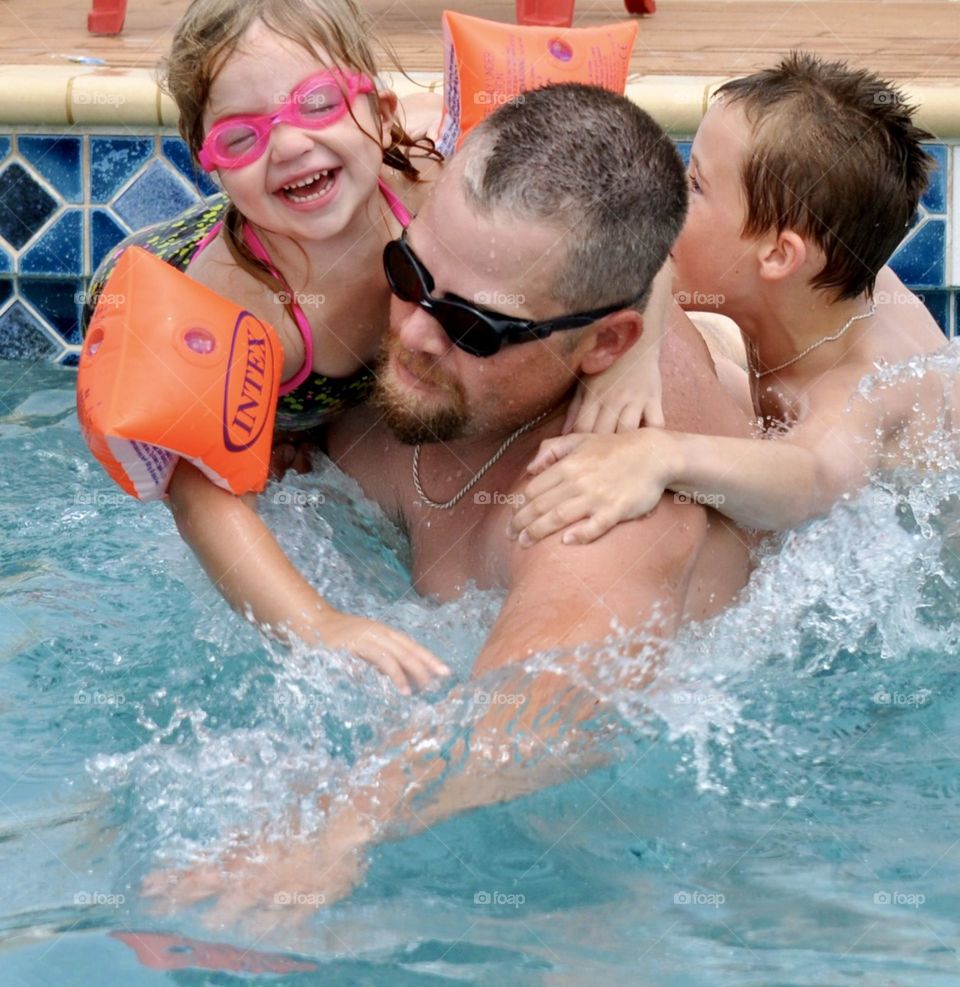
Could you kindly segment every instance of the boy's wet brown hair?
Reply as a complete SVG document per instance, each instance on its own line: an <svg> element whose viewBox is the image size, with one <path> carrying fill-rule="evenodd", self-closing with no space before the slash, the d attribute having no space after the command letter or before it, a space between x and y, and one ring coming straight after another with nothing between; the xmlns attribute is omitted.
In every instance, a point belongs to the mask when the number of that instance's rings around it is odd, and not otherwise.
<svg viewBox="0 0 960 987"><path fill-rule="evenodd" d="M876 276L907 232L934 161L920 145L934 136L912 124L914 109L894 85L865 70L851 68L844 62L823 60L808 53L793 52L777 66L725 84L715 94L726 105L740 105L753 131L753 143L742 160L741 175L747 213L742 235L751 236L790 229L816 244L825 254L824 266L810 286L833 293L837 301L873 292Z"/></svg>

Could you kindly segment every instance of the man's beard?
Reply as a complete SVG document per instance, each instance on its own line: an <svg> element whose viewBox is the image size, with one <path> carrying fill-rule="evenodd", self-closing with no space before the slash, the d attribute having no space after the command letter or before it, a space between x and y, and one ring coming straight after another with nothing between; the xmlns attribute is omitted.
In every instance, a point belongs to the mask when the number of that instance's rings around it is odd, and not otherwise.
<svg viewBox="0 0 960 987"><path fill-rule="evenodd" d="M449 399L447 404L434 407L419 407L415 396L399 387L389 373L389 352L386 345L379 355L376 370L376 386L371 400L382 413L383 421L400 442L410 445L454 440L462 435L468 420L465 394L459 382L445 377L428 367L417 371L410 369L424 380L439 386Z"/></svg>

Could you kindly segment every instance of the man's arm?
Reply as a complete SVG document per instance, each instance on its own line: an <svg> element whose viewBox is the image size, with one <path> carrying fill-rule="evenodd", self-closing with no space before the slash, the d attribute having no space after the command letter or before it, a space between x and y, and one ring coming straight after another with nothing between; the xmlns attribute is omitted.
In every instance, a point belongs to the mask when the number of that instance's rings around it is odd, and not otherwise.
<svg viewBox="0 0 960 987"><path fill-rule="evenodd" d="M666 499L645 519L622 526L614 538L572 550L551 539L526 552L512 547L510 594L477 662L475 676L483 676L489 692L459 687L438 705L421 709L408 727L387 738L376 751L351 767L349 777L331 781L337 793L322 800L327 819L322 830L279 842L244 846L217 862L192 869L172 882L160 874L148 881L144 891L182 905L215 896L220 900L211 920L228 920L265 904L322 899L326 905L348 893L363 874L367 846L412 834L468 809L503 802L590 770L607 761L598 735L585 727L604 711L604 699L619 688L646 684L655 673L660 649L680 619L691 574L706 531L705 510ZM601 660L593 647L569 654L580 645L597 645L618 629L640 626L641 634L607 646L622 651L616 662ZM568 652L551 661L538 657L559 649Z"/></svg>

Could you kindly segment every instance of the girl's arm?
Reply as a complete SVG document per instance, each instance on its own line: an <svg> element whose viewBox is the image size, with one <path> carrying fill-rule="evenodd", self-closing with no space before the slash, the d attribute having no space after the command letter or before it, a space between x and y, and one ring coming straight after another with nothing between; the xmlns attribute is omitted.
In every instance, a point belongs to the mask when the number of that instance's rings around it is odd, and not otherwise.
<svg viewBox="0 0 960 987"><path fill-rule="evenodd" d="M254 495L240 498L216 486L191 464L181 460L168 487L169 503L179 531L227 603L282 639L298 638L306 643L350 652L384 671L402 693L409 694L411 682L421 688L428 686L435 677L449 674L448 668L427 650L401 632L374 621L342 612L325 601L294 567L254 509Z"/></svg>

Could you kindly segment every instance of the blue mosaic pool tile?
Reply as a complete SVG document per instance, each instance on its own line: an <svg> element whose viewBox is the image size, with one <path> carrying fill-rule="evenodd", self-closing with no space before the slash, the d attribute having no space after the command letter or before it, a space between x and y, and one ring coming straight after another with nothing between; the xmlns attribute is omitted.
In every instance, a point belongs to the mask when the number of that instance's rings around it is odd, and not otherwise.
<svg viewBox="0 0 960 987"><path fill-rule="evenodd" d="M948 148L944 145L925 144L924 149L935 159L936 163L930 173L928 187L921 199L921 205L930 213L942 214L946 212L948 181Z"/></svg>
<svg viewBox="0 0 960 987"><path fill-rule="evenodd" d="M182 175L194 186L198 188L204 197L214 194L220 190L217 186L199 166L195 165L185 141L178 138L164 138L161 142L162 149L167 158Z"/></svg>
<svg viewBox="0 0 960 987"><path fill-rule="evenodd" d="M7 156L11 147L11 138L4 136L0 138L0 161Z"/></svg>
<svg viewBox="0 0 960 987"><path fill-rule="evenodd" d="M57 207L56 201L36 181L21 164L13 162L0 173L0 236L18 250L40 229Z"/></svg>
<svg viewBox="0 0 960 987"><path fill-rule="evenodd" d="M0 279L0 310L4 306L14 292L14 282L10 279Z"/></svg>
<svg viewBox="0 0 960 987"><path fill-rule="evenodd" d="M950 311L953 301L953 293L946 290L939 290L927 289L918 293L924 304L944 333L950 336Z"/></svg>
<svg viewBox="0 0 960 987"><path fill-rule="evenodd" d="M688 141L677 142L677 149L686 168L689 164L689 160L692 146L692 142Z"/></svg>
<svg viewBox="0 0 960 987"><path fill-rule="evenodd" d="M78 203L83 201L81 156L83 140L79 137L55 136L20 136L18 140L18 150L34 169L48 181L67 202Z"/></svg>
<svg viewBox="0 0 960 987"><path fill-rule="evenodd" d="M92 203L103 203L108 202L155 151L155 139L147 137L98 137L90 136L89 141L90 187L88 200Z"/></svg>
<svg viewBox="0 0 960 987"><path fill-rule="evenodd" d="M4 249L0 248L0 274L9 273L13 273L13 261L11 255Z"/></svg>
<svg viewBox="0 0 960 987"><path fill-rule="evenodd" d="M83 243L82 214L80 209L73 209L65 212L48 231L44 233L37 243L30 247L20 259L20 269L21 273L38 274L83 274Z"/></svg>
<svg viewBox="0 0 960 987"><path fill-rule="evenodd" d="M942 220L929 220L912 234L907 241L898 248L890 261L890 265L904 282L911 287L921 287L925 286L940 287L944 284L945 266L946 223Z"/></svg>
<svg viewBox="0 0 960 987"><path fill-rule="evenodd" d="M67 352L58 362L60 365L74 368L78 367L79 361L79 353Z"/></svg>
<svg viewBox="0 0 960 987"><path fill-rule="evenodd" d="M0 359L36 359L57 354L59 350L54 343L44 332L39 321L17 300L0 315Z"/></svg>
<svg viewBox="0 0 960 987"><path fill-rule="evenodd" d="M79 345L82 341L79 325L79 319L83 298L83 283L81 279L72 280L30 279L25 278L20 281L19 289L21 297L31 304L63 339L65 343Z"/></svg>
<svg viewBox="0 0 960 987"><path fill-rule="evenodd" d="M90 245L91 271L96 270L104 256L128 234L116 221L110 212L103 210L91 210L90 219Z"/></svg>
<svg viewBox="0 0 960 987"><path fill-rule="evenodd" d="M138 230L150 224L171 218L200 201L199 196L177 179L168 167L159 161L154 161L143 175L138 178L114 203L114 210L132 230Z"/></svg>

